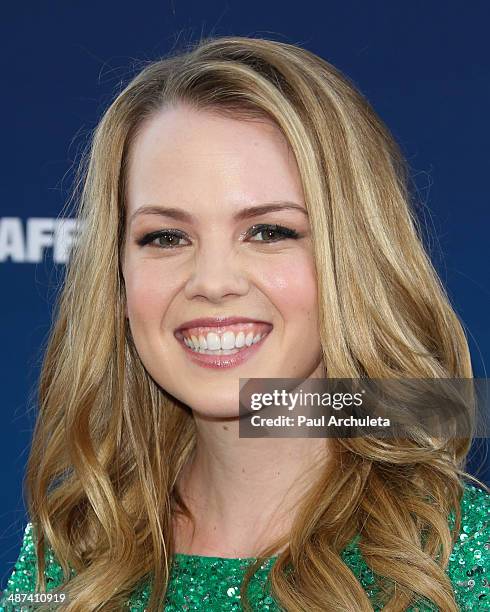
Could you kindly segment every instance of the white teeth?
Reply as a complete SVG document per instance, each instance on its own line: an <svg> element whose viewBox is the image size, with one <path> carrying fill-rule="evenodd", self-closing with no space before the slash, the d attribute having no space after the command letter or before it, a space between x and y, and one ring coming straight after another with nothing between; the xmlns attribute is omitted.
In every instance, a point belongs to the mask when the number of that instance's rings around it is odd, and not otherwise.
<svg viewBox="0 0 490 612"><path fill-rule="evenodd" d="M207 346L208 350L218 350L221 348L221 344L219 335L213 332L209 332L207 335Z"/></svg>
<svg viewBox="0 0 490 612"><path fill-rule="evenodd" d="M234 332L230 331L226 331L221 337L221 348L227 350L234 348L235 348L235 336Z"/></svg>
<svg viewBox="0 0 490 612"><path fill-rule="evenodd" d="M221 335L221 336L213 332L209 332L206 336L202 335L197 336L193 335L189 338L184 336L184 342L188 347L197 351L233 350L233 349L251 345L258 342L265 334L258 334L254 336L253 332L249 332L246 336L242 330L235 336L233 331L228 331Z"/></svg>

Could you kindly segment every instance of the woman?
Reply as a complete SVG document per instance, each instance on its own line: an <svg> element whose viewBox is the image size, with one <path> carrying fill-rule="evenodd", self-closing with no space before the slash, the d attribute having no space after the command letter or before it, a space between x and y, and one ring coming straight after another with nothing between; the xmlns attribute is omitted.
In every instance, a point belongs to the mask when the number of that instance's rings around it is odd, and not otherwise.
<svg viewBox="0 0 490 612"><path fill-rule="evenodd" d="M26 473L30 520L19 557L5 595L36 590L66 593L63 610L105 610L175 610L248 610L332 611L485 609L490 599L487 583L490 495L486 486L464 472L470 438L381 440L370 438L251 439L238 437L238 378L472 378L467 338L424 250L409 199L405 163L389 132L355 87L330 64L301 48L267 40L225 37L205 40L186 51L147 65L115 99L94 133L77 214L84 224L71 258L40 380L40 411Z"/></svg>

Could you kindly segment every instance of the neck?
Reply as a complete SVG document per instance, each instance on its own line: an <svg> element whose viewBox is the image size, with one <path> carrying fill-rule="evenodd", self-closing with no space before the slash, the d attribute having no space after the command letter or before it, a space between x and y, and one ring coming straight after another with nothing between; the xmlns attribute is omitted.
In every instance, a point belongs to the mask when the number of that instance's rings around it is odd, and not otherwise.
<svg viewBox="0 0 490 612"><path fill-rule="evenodd" d="M191 525L184 519L176 519L175 530L175 552L227 557L257 557L261 550L289 532L300 501L323 467L328 456L327 447L328 439L316 438L238 438L239 419L207 419L195 414L197 433L197 443L193 459L185 468L178 483L179 490L195 519L195 531L193 535Z"/></svg>

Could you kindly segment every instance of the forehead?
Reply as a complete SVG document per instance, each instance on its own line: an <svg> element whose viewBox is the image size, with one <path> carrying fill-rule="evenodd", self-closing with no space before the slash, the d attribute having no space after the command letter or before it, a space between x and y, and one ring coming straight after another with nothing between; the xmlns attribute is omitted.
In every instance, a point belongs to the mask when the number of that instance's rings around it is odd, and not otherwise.
<svg viewBox="0 0 490 612"><path fill-rule="evenodd" d="M270 120L241 120L221 116L212 112L179 106L165 109L145 121L132 144L129 154L127 184L127 205L129 215L144 205L183 206L194 214L226 211L231 214L243 206L266 201L292 200L303 203L302 187L294 155L280 129Z"/></svg>

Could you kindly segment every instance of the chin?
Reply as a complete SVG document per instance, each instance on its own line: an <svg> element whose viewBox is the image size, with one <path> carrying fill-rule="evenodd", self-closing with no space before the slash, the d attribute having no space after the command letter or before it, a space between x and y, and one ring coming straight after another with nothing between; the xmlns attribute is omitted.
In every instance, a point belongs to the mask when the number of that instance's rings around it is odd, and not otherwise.
<svg viewBox="0 0 490 612"><path fill-rule="evenodd" d="M203 417L227 417L231 418L239 416L239 403L238 380L226 385L201 384L200 386L187 382L182 381L182 386L177 383L174 379L171 386L164 386L168 392L195 413Z"/></svg>
<svg viewBox="0 0 490 612"><path fill-rule="evenodd" d="M238 400L237 404L233 406L228 406L217 408L214 406L209 406L191 405L190 407L194 415L204 419L225 419L227 418L232 419L237 419L239 415Z"/></svg>

